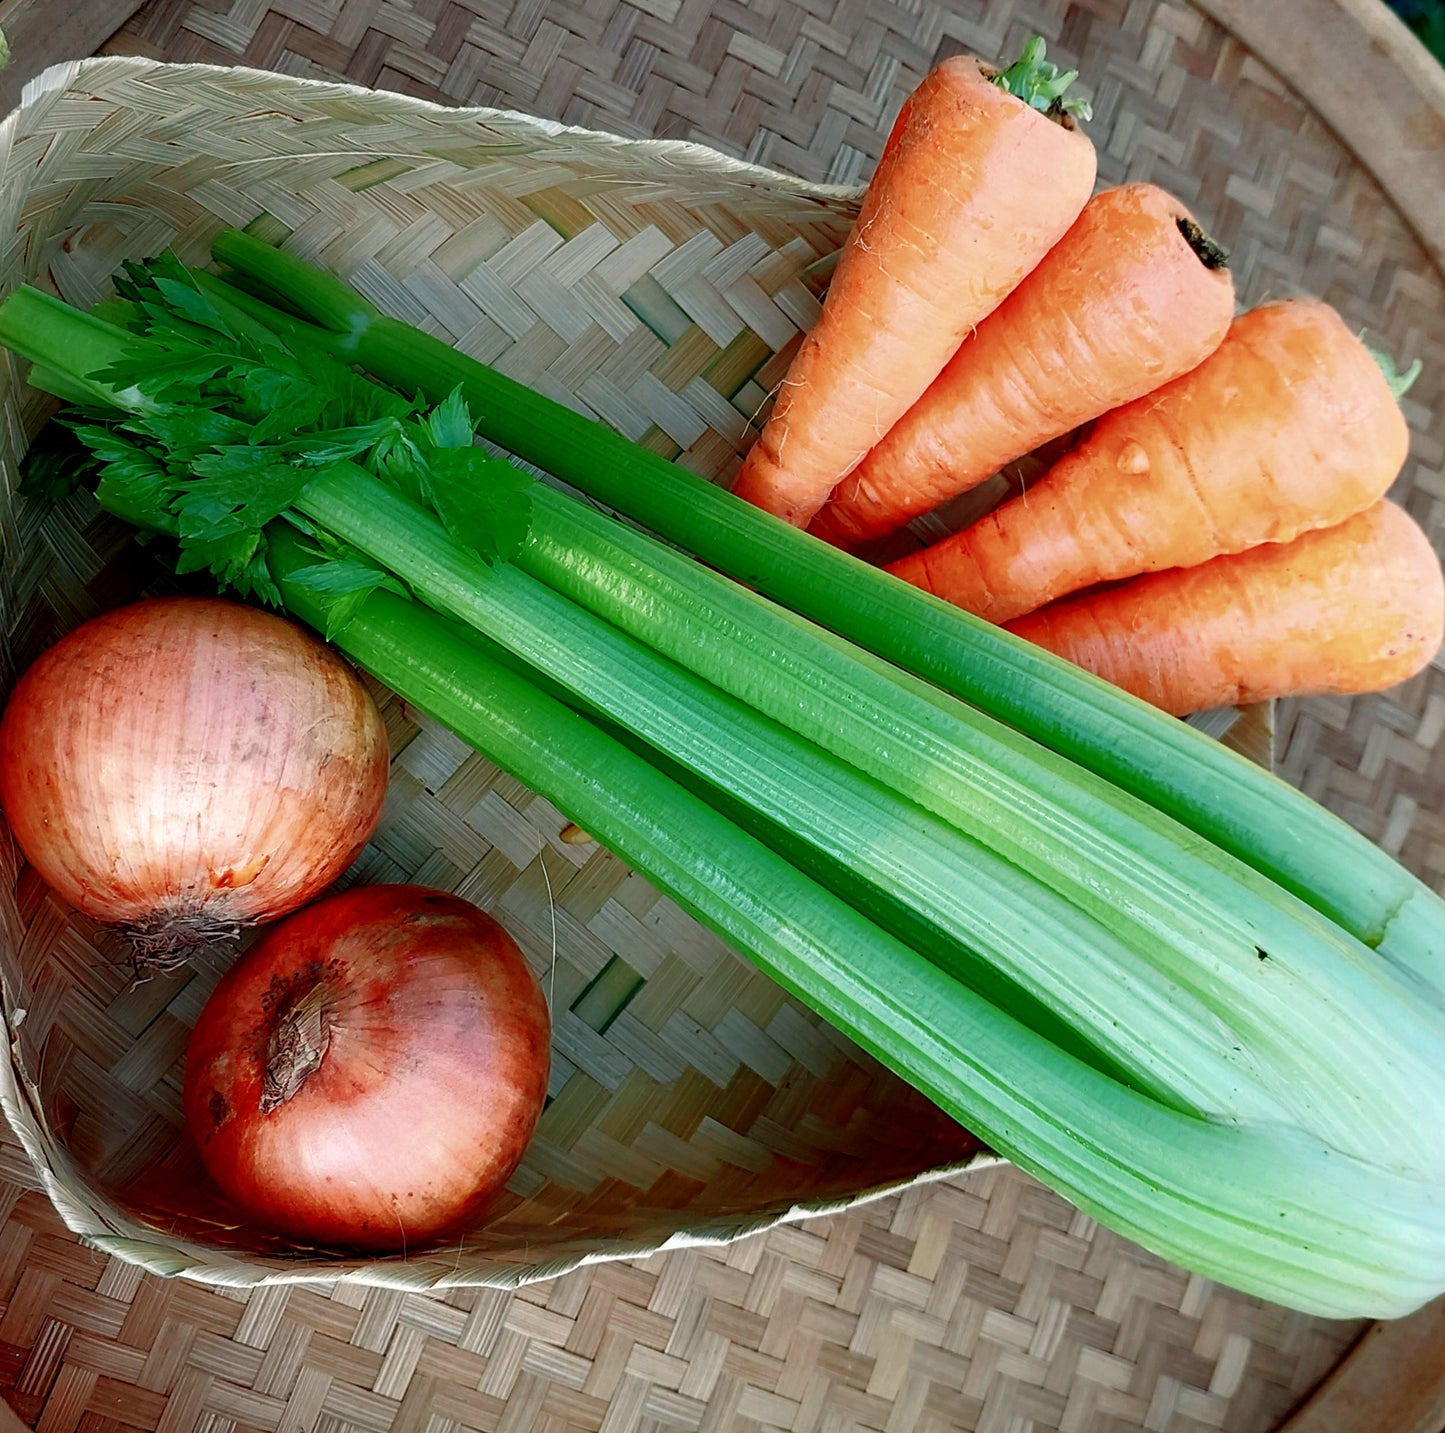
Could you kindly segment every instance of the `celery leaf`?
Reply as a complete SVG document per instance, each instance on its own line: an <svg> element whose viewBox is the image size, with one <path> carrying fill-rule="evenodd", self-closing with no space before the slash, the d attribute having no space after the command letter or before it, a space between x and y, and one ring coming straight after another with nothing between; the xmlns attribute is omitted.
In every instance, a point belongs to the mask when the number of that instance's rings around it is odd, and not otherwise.
<svg viewBox="0 0 1445 1433"><path fill-rule="evenodd" d="M532 478L503 460L491 458L481 448L438 448L427 454L421 472L424 495L452 537L490 564L515 558L523 549L530 529Z"/></svg>
<svg viewBox="0 0 1445 1433"><path fill-rule="evenodd" d="M409 595L405 587L393 576L371 565L359 557L329 559L292 573L290 580L316 594L321 601L326 618L325 635L328 641L332 640L349 624L364 601L376 590L383 589L405 596Z"/></svg>

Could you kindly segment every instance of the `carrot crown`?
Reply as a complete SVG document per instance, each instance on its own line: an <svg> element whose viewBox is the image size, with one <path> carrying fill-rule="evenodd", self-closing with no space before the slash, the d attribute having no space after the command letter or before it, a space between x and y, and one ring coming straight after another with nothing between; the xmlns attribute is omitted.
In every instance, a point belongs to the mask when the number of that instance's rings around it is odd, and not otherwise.
<svg viewBox="0 0 1445 1433"><path fill-rule="evenodd" d="M1227 269L1229 256L1227 251L1210 237L1196 222L1191 219L1181 217L1175 221L1178 229L1205 267L1214 270Z"/></svg>
<svg viewBox="0 0 1445 1433"><path fill-rule="evenodd" d="M1036 34L1028 41L1018 59L1010 66L993 77L993 83L1038 110L1053 116L1088 121L1092 113L1089 101L1077 96L1065 98L1066 89L1077 79L1078 70L1071 70L1060 73L1057 66L1045 58L1045 40Z"/></svg>
<svg viewBox="0 0 1445 1433"><path fill-rule="evenodd" d="M1383 374L1394 397L1399 400L1408 392L1423 371L1423 362L1418 358L1402 373L1399 369L1396 361L1391 353L1369 346L1369 351Z"/></svg>

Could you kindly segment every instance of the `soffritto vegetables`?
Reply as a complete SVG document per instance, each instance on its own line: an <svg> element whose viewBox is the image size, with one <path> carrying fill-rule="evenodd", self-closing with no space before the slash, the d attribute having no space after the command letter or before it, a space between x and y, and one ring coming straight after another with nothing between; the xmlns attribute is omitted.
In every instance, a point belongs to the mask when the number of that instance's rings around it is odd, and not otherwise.
<svg viewBox="0 0 1445 1433"><path fill-rule="evenodd" d="M302 360L206 301L175 264L131 281L127 333L23 288L0 305L0 338L39 363L38 380L89 399L79 433L102 451L101 500L193 553L202 540L216 576L330 628L355 659L540 791L992 1143L1113 1225L1184 1264L1293 1305L1324 1311L1405 1309L1445 1286L1444 1154L1420 1108L1445 1099L1438 1057L1445 1026L1438 974L1409 942L1382 955L1143 802L621 524L528 481L470 447L471 421L459 397L426 412L325 362L318 338L274 315L306 350ZM1031 918L1036 890L1073 907L1076 937L1052 945L1054 991L1039 991L1005 920L952 928L945 900L919 896L906 932L933 930L935 965L579 714L537 709L536 687L483 667L476 640L399 595L402 586L498 640L585 709L594 708L758 818L758 829L793 818L791 795L808 796L812 768L772 762L767 782L744 729L778 752L801 738L830 755L840 797L849 764L872 761L871 776L855 778L857 807L905 813L911 801L997 854L968 873L995 908ZM806 864L862 903L886 881L886 849L827 848L800 819L786 838L818 854ZM870 569L714 489L718 514L748 513L742 531L828 553L845 573ZM436 381L442 348L396 326L387 335L411 385ZM866 589L967 634L975 621L875 572ZM1400 875L1412 939L1437 950L1445 919ZM562 447L592 428L568 426L552 407L521 404L506 417L539 421ZM995 977L988 997L944 968L949 945ZM1069 1050L1028 1021L1042 997L1077 1037ZM1088 677L1038 656L1056 691L1095 691ZM312 274L312 292L338 321L354 300ZM1108 1034L1112 1012L1126 990L1150 1017ZM1028 647L986 627L976 650L1011 655ZM1330 845L1331 820L1303 801L1292 810ZM697 519L704 502L687 483L662 488ZM703 664L727 694L679 673L682 660ZM592 462L630 450L593 440ZM355 341L378 333L363 305ZM205 414L182 421L203 382ZM632 608L633 636L609 626Z"/></svg>
<svg viewBox="0 0 1445 1433"><path fill-rule="evenodd" d="M1265 544L1189 567L1169 569L1053 603L1010 622L1009 629L1171 713L1181 714L1232 703L1264 701L1283 694L1341 694L1380 690L1410 678L1429 662L1445 637L1445 581L1429 539L1404 510L1384 499L1334 527L1314 530L1288 542Z"/></svg>
<svg viewBox="0 0 1445 1433"><path fill-rule="evenodd" d="M990 313L1061 237L1089 198L1097 168L1093 145L1072 123L1079 104L1061 98L1074 75L1059 76L1035 38L1016 65L997 73L970 56L955 56L936 66L903 104L837 264L820 316L791 362L771 413L732 487L737 496L804 527L838 483L930 384L973 326Z"/></svg>
<svg viewBox="0 0 1445 1433"><path fill-rule="evenodd" d="M1104 190L1090 199L1074 224L1016 289L969 335L933 383L837 487L809 531L843 547L878 538L981 482L1031 451L1191 370L1219 346L1233 318L1234 294L1225 256L1177 200L1153 184L1137 183Z"/></svg>
<svg viewBox="0 0 1445 1433"><path fill-rule="evenodd" d="M184 1087L185 1120L209 1174L254 1221L301 1242L374 1250L411 1249L466 1226L495 1196L521 1161L541 1111L548 1081L550 1018L540 985L510 935L492 918L457 896L416 886L377 885L330 894L271 928L228 970L206 1003L188 1042Z"/></svg>
<svg viewBox="0 0 1445 1433"><path fill-rule="evenodd" d="M336 879L366 843L379 820L388 777L388 745L380 716L355 672L312 635L275 615L216 598L168 597L143 601L92 618L43 653L18 682L0 722L0 803L20 848L49 886L78 910L129 933L140 961L156 962L298 907Z"/></svg>
<svg viewBox="0 0 1445 1433"><path fill-rule="evenodd" d="M1236 319L1221 346L1195 369L1146 397L1104 415L1084 440L1017 496L959 533L889 564L893 574L998 623L1096 583L1172 567L1188 567L1265 542L1284 542L1309 529L1335 524L1375 503L1389 489L1407 457L1409 434L1397 398L1374 356L1330 306L1309 298L1263 304Z"/></svg>

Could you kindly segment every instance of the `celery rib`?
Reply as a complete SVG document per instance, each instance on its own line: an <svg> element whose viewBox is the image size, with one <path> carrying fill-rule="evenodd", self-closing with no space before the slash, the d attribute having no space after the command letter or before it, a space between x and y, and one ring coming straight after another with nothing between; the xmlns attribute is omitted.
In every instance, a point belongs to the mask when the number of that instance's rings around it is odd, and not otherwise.
<svg viewBox="0 0 1445 1433"><path fill-rule="evenodd" d="M1412 1111L1428 1090L1445 1105L1437 1052L1445 1041L1445 1023L1419 1004L1379 1005L1380 976L1363 950L1241 865L1211 859L1197 841L1179 842L1154 812L1057 758L1040 767L1028 742L916 683L910 708L888 675L764 600L708 580L692 563L557 495L538 492L533 538L515 566L492 569L457 547L437 522L365 473L330 473L313 480L297 503L302 511L393 570L431 605L473 625L636 730L688 760L710 710L687 706L675 681L648 703L653 667L601 628L581 622L576 608L530 585L522 573L545 548L552 576L583 572L565 598L598 601L601 615L766 715L915 801L1016 867L1014 923L1027 932L1032 914L1050 907L1049 888L1094 916L1094 941L1003 944L1007 903L992 923L979 916L964 938L1036 992L1047 988L1042 954L1056 951L1052 986L1088 1038L1211 1109L1239 1108L1263 1092L1294 1119L1348 1151L1407 1159L1445 1174L1445 1151ZM795 819L808 792L788 748L779 749L776 820ZM981 891L989 875L1005 886L1006 867L995 860L965 868ZM748 757L723 741L721 761L741 770ZM917 888L924 909L938 910L940 892ZM1362 1092L1352 1071L1372 1068L1372 1090ZM809 838L827 843L826 821ZM709 621L686 620L700 605ZM646 560L626 557L640 543Z"/></svg>
<svg viewBox="0 0 1445 1433"><path fill-rule="evenodd" d="M1249 1293L1326 1317L1397 1316L1418 1307L1445 1285L1445 1218L1438 1186L1345 1157L1287 1127L1215 1125L1168 1110L1075 1060L930 965L633 754L484 654L463 634L407 600L380 591L367 599L338 644L373 674L558 807L667 892L703 924L750 954L768 974L1001 1153L1116 1230L1167 1257ZM287 583L285 548L276 543L271 556L289 608L304 621L325 621L312 595Z"/></svg>
<svg viewBox="0 0 1445 1433"><path fill-rule="evenodd" d="M380 311L332 276L243 232L230 230L214 239L214 256L319 325L307 337L388 382L417 387L437 400L460 385L489 440L668 539L748 586L954 694L1145 800L1274 881L1392 961L1440 998L1445 989L1445 903L1366 838L1291 787L1220 744L1044 652L732 498L721 489ZM298 342L306 326L292 324Z"/></svg>
<svg viewBox="0 0 1445 1433"><path fill-rule="evenodd" d="M527 563L491 568L456 546L437 521L363 471L322 474L298 498L297 510L395 572L428 605L468 625L734 800L911 909L1045 1009L1066 1010L1073 1032L1156 1094L1199 1112L1229 1110L1279 1118L1290 1112L1278 1094L1294 1087L1279 1069L1273 1081L1252 1061L1255 1048L1223 1013L1211 1017L1104 922L974 836L899 793L886 768L865 773L845 756L818 747L795 721L776 723L746 685L730 692L638 641L638 631L610 624L526 574ZM669 648L686 653L696 631L679 623L664 595L660 612L649 607L639 631L673 629ZM631 594L603 549L575 549L625 606ZM812 700L810 691L781 701L785 719ZM744 652L735 667L769 674ZM1148 1027L1159 1035L1143 1047L1133 1031ZM1069 961L1048 957L1060 949L1072 952ZM1100 970L1118 973L1113 983L1098 977Z"/></svg>

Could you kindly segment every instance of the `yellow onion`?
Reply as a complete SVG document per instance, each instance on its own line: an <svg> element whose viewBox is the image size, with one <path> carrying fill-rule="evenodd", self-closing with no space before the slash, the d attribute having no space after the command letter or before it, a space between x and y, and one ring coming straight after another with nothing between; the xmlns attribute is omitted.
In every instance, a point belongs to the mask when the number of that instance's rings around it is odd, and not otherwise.
<svg viewBox="0 0 1445 1433"><path fill-rule="evenodd" d="M276 615L217 597L163 597L138 602L94 617L47 650L20 679L0 720L0 805L25 857L55 894L92 918L124 928L141 952L162 960L295 909L329 885L356 857L379 822L388 776L388 743L380 714L354 670L313 635Z"/></svg>

